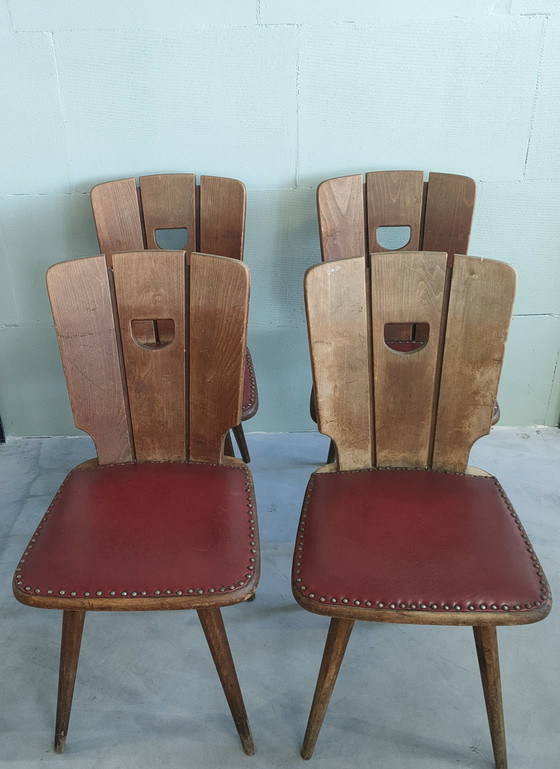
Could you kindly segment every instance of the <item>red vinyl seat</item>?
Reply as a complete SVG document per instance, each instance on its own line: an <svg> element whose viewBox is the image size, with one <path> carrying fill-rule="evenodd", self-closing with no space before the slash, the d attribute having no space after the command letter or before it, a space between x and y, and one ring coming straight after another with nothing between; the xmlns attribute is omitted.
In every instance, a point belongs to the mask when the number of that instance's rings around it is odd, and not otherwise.
<svg viewBox="0 0 560 769"><path fill-rule="evenodd" d="M473 611L515 613L521 622L523 614L546 603L547 590L541 567L518 518L498 481L490 477L422 470L371 469L312 475L306 495L297 542L293 579L297 590L315 603L317 612L332 615L334 608L359 607L363 619L368 619L368 609L411 610L416 612L467 613Z"/></svg>
<svg viewBox="0 0 560 769"><path fill-rule="evenodd" d="M37 529L18 567L16 584L20 589L47 598L58 597L62 606L70 607L73 598L87 599L93 606L108 599L173 597L174 601L193 608L202 599L226 593L236 603L254 576L257 533L252 482L246 468L179 462L151 463L139 462L75 469L68 475Z"/></svg>

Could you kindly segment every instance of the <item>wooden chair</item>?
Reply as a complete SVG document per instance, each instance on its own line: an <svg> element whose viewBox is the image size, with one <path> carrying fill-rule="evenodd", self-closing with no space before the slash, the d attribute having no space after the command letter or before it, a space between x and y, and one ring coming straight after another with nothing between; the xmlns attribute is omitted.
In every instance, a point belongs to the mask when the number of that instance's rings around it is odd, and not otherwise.
<svg viewBox="0 0 560 769"><path fill-rule="evenodd" d="M320 264L308 269L305 284L309 336L320 431L330 436L337 446L338 463L323 466L312 475L304 500L293 563L293 589L296 600L308 611L332 617L301 756L311 758L354 621L473 626L497 769L507 767L496 631L496 626L529 623L545 618L550 609L550 590L535 554L515 512L498 481L483 471L466 467L473 442L489 432L514 295L516 273L505 263L443 253L404 252L372 254L370 267L363 256ZM394 326L420 324L425 338L406 352L392 341Z"/></svg>
<svg viewBox="0 0 560 769"><path fill-rule="evenodd" d="M465 176L442 173L430 173L426 182L422 171L380 171L365 173L365 183L362 174L357 174L325 180L319 186L317 192L317 204L322 261L328 261L392 250L425 251L443 251L449 254L467 254L476 194L475 180ZM421 342L422 329L404 325L392 330L395 344L400 343L406 347ZM492 424L496 424L500 417L499 404L495 403ZM310 408L312 419L317 422L313 393ZM331 443L327 462L334 461L335 446Z"/></svg>
<svg viewBox="0 0 560 769"><path fill-rule="evenodd" d="M16 571L13 586L16 599L30 606L63 610L63 619L55 750L61 753L65 747L85 611L196 609L246 754L253 754L253 742L220 611L222 607L248 600L254 593L259 573L258 536L251 473L240 460L223 458L224 435L239 421L245 354L249 285L248 269L237 260L196 253L149 251L114 254L110 271L103 255L61 263L48 270L47 284L76 426L91 434L98 457L77 467L67 476L28 545Z"/></svg>
<svg viewBox="0 0 560 769"><path fill-rule="evenodd" d="M189 253L195 251L243 260L246 201L246 187L238 180L220 177L202 176L197 186L195 174L162 174L140 177L138 188L135 179L131 178L99 184L91 190L91 201L100 249L106 256L109 263L114 252L174 247ZM250 353L247 348L246 354L241 421L232 430L244 462L249 462L250 458L242 423L255 415L258 409L258 397L256 380ZM226 443L227 453L233 454L229 437Z"/></svg>

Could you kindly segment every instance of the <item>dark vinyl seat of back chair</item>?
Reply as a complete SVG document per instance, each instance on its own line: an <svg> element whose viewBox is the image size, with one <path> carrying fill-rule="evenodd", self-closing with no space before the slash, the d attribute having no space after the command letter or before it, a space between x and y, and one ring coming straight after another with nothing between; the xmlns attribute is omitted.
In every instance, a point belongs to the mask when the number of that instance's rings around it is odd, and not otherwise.
<svg viewBox="0 0 560 769"><path fill-rule="evenodd" d="M249 283L248 269L240 261L206 254L148 250L114 254L110 270L103 255L56 264L48 272L47 283L75 424L93 437L98 457L75 468L63 482L25 551L14 575L13 590L18 601L34 607L62 610L63 616L55 747L61 753L65 746L84 621L87 611L132 611L196 609L245 752L253 753L253 743L220 609L249 599L254 594L259 574L258 536L251 473L241 461L223 456L223 446L228 430L239 421L245 360Z"/></svg>
<svg viewBox="0 0 560 769"><path fill-rule="evenodd" d="M135 178L104 182L91 190L91 201L100 249L110 262L112 254L116 252L163 248L178 248L189 253L195 251L243 260L246 205L246 189L241 181L224 177L202 176L197 186L195 174L162 174L140 177L137 187ZM250 460L242 423L255 415L258 409L258 397L256 381L251 355L247 348L246 354L241 422L232 429L244 463ZM229 436L225 447L228 454L232 453Z"/></svg>
<svg viewBox="0 0 560 769"><path fill-rule="evenodd" d="M365 173L365 183L362 173L325 180L318 186L317 203L322 260L327 261L393 250L445 252L449 254L467 254L476 194L475 181L466 176L443 173L430 173L426 182L422 171L381 171ZM413 327L408 323L391 329L394 344L407 348L422 343L423 327ZM496 402L493 418L493 425L499 420L499 409ZM313 397L311 403L311 414L316 422ZM331 445L329 460L334 458L335 447Z"/></svg>
<svg viewBox="0 0 560 769"><path fill-rule="evenodd" d="M515 292L515 272L505 263L437 252L378 253L316 265L307 271L305 285L308 327L320 431L337 443L337 463L323 466L311 476L303 506L293 562L293 592L302 608L332 618L302 751L304 759L312 754L355 620L436 625L469 625L473 628L497 769L507 767L496 626L532 623L547 616L551 603L547 581L519 518L495 477L467 465L472 443L489 432ZM424 327L423 343L405 352L392 342L391 325L414 322ZM376 664L367 667L367 677L375 677Z"/></svg>

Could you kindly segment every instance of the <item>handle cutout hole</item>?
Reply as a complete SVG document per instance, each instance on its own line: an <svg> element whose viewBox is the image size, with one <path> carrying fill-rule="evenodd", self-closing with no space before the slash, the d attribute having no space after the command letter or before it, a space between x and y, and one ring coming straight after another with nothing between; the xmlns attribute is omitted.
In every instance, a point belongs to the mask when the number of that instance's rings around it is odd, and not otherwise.
<svg viewBox="0 0 560 769"><path fill-rule="evenodd" d="M393 351L406 354L410 354L418 351L424 348L427 344L429 340L429 324L425 323L413 323L387 323L384 327L384 341L387 347Z"/></svg>
<svg viewBox="0 0 560 769"><path fill-rule="evenodd" d="M379 246L385 250L402 250L407 246L411 238L411 227L406 225L401 226L388 226L378 227L376 231L376 239Z"/></svg>
<svg viewBox="0 0 560 769"><path fill-rule="evenodd" d="M131 330L132 336L136 344L143 348L152 350L161 349L169 345L173 341L175 334L175 325L173 319L136 319L131 321Z"/></svg>
<svg viewBox="0 0 560 769"><path fill-rule="evenodd" d="M163 250L185 250L188 243L188 230L185 228L164 228L155 230L155 240L158 247Z"/></svg>

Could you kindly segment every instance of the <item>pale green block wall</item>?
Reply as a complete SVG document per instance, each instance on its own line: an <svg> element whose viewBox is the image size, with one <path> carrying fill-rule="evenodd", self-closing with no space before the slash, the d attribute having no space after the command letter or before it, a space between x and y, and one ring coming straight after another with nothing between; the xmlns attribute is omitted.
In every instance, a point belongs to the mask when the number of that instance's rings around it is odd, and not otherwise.
<svg viewBox="0 0 560 769"><path fill-rule="evenodd" d="M88 192L99 180L175 170L242 178L248 188L246 260L252 271L250 342L258 377L261 408L247 428L267 431L313 429L308 412L310 380L302 289L304 269L319 259L314 190L319 180L341 174L395 168L447 171L472 175L478 188L471 253L510 261L519 272L519 288L500 393L503 425L557 424L560 411L560 143L560 3L556 0L384 0L217 0L204 4L194 0L103 0L87 5L67 0L38 4L33 0L0 0L0 134L4 155L0 170L0 414L9 435L72 434L73 428L44 287L44 272L51 263L97 252Z"/></svg>

